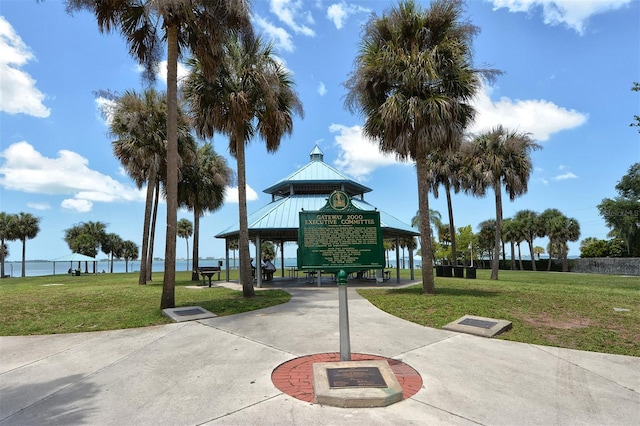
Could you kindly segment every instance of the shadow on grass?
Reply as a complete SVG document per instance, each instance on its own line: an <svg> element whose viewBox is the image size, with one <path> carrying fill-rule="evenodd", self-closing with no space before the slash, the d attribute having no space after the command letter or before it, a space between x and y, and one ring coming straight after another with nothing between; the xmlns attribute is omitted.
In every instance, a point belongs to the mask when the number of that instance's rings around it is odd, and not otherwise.
<svg viewBox="0 0 640 426"><path fill-rule="evenodd" d="M464 288L440 287L442 288L436 288L436 295L459 296L488 297L498 297L501 293L498 291L492 291L476 289ZM386 294L392 295L397 294L411 295L420 296L424 295L423 290L421 286L414 286L403 288L386 290Z"/></svg>

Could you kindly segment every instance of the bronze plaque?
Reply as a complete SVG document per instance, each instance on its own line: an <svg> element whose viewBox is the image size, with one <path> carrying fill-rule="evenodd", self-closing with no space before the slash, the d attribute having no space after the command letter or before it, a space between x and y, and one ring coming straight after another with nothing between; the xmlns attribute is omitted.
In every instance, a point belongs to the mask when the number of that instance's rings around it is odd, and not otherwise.
<svg viewBox="0 0 640 426"><path fill-rule="evenodd" d="M384 388L388 387L378 367L351 367L349 368L327 368L327 375L330 388L366 387L377 387Z"/></svg>
<svg viewBox="0 0 640 426"><path fill-rule="evenodd" d="M477 319L467 318L462 321L461 320L458 324L476 327L487 329L489 329L498 324L497 322L480 320Z"/></svg>

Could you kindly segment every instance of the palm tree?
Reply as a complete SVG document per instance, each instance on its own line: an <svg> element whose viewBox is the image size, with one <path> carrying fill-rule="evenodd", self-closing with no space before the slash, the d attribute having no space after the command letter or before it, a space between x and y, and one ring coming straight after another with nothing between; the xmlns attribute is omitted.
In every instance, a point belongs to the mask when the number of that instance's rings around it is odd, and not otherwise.
<svg viewBox="0 0 640 426"><path fill-rule="evenodd" d="M81 224L82 225L83 233L92 237L95 243L95 247L94 248L92 257L96 256L99 250L106 240L107 236L106 230L107 226L105 223L97 221L98 222L88 221ZM88 262L85 262L85 272L88 273ZM95 273L96 264L94 261L93 266L93 273Z"/></svg>
<svg viewBox="0 0 640 426"><path fill-rule="evenodd" d="M225 158L214 151L211 143L206 143L197 149L194 161L184 167L178 189L179 205L186 207L194 213L193 230L193 249L192 280L198 281L199 237L199 228L200 218L207 212L213 212L217 210L223 205L226 189L233 181L234 176L233 172L228 166Z"/></svg>
<svg viewBox="0 0 640 426"><path fill-rule="evenodd" d="M484 196L488 188L493 188L495 195L496 221L496 234L492 267L491 279L498 280L498 271L502 224L502 188L503 184L511 201L527 192L529 178L533 168L529 152L542 148L532 140L528 134L508 130L499 125L494 130L482 133L474 138L473 142L465 145L464 163L465 167L465 174L472 181L467 190L477 196Z"/></svg>
<svg viewBox="0 0 640 426"><path fill-rule="evenodd" d="M511 218L507 218L502 221L502 228L501 237L502 243L509 243L511 251L510 262L510 270L515 270L515 245L517 241L517 224Z"/></svg>
<svg viewBox="0 0 640 426"><path fill-rule="evenodd" d="M446 151L434 151L428 154L427 159L427 163L430 189L433 193L435 198L438 198L439 194L438 190L441 185L444 186L447 203L449 223L449 231L451 246L451 256L453 260L453 266L457 265L456 229L454 223L451 195L451 189L457 194L461 188L459 173L461 169L461 154L459 150L459 142Z"/></svg>
<svg viewBox="0 0 640 426"><path fill-rule="evenodd" d="M0 278L5 278L5 255L8 254L8 249L6 246L6 242L15 240L17 237L15 234L15 228L14 224L18 217L14 214L8 214L4 212L0 212Z"/></svg>
<svg viewBox="0 0 640 426"><path fill-rule="evenodd" d="M183 218L178 221L177 226L177 236L185 239L187 248L187 262L186 271L189 267L189 251L188 240L193 234L193 228L192 223L187 219Z"/></svg>
<svg viewBox="0 0 640 426"><path fill-rule="evenodd" d="M489 219L482 222L478 225L479 230L478 241L478 247L482 254L482 258L484 258L485 254L488 255L490 261L492 262L494 253L494 248L496 229L496 223L495 219ZM480 258L480 252L479 255ZM484 268L484 262L483 265Z"/></svg>
<svg viewBox="0 0 640 426"><path fill-rule="evenodd" d="M545 251L543 247L539 246L535 246L534 249L533 249L537 259L539 260L540 259L540 255L545 253ZM534 261L535 263L535 260Z"/></svg>
<svg viewBox="0 0 640 426"><path fill-rule="evenodd" d="M122 238L118 235L114 233L109 233L104 240L101 245L102 252L109 256L110 256L109 267L110 273L113 273L113 267L114 257L121 258L123 254L124 250L123 242Z"/></svg>
<svg viewBox="0 0 640 426"><path fill-rule="evenodd" d="M463 4L462 0L437 0L431 3L429 9L424 10L412 0L405 0L380 18L374 16L366 23L360 49L355 61L356 67L345 85L349 91L345 103L350 110L365 115L363 133L378 143L381 152L394 153L399 160L410 160L416 163L420 220L421 247L423 251L422 274L424 293L435 294L428 197L429 186L427 157L430 152L448 150L473 117L474 111L470 101L479 88L483 72L472 68L472 54L471 41L478 28L461 19Z"/></svg>
<svg viewBox="0 0 640 426"><path fill-rule="evenodd" d="M114 98L114 105L108 112L110 116L110 134L116 138L112 143L114 153L128 174L140 189L146 182L147 188L143 227L141 268L138 282L143 285L151 279L151 264L153 256L153 244L157 211L161 182L166 181L166 170L167 108L166 95L153 89L148 89L141 93L127 90L122 96ZM191 162L195 148L195 142L190 132L189 120L182 110L178 108L178 148L180 164Z"/></svg>
<svg viewBox="0 0 640 426"><path fill-rule="evenodd" d="M442 219L441 213L436 210L430 209L429 212L430 225L436 229L431 228L432 232L442 226L441 217ZM420 229L420 211L418 210L415 215L411 220L411 227Z"/></svg>
<svg viewBox="0 0 640 426"><path fill-rule="evenodd" d="M580 227L578 221L574 218L569 218L563 215L555 218L552 224L553 231L557 245L560 247L560 258L562 265L562 272L568 272L568 243L569 241L573 242L578 240L580 236Z"/></svg>
<svg viewBox="0 0 640 426"><path fill-rule="evenodd" d="M123 242L123 251L122 255L125 260L125 272L129 273L128 272L128 268L129 260L134 260L138 258L138 254L139 248L133 241L128 240Z"/></svg>
<svg viewBox="0 0 640 426"><path fill-rule="evenodd" d="M160 59L161 41L167 40L167 121L166 156L167 174L166 180L167 212L164 276L161 309L175 307L175 270L176 248L178 164L178 112L177 67L178 59L188 50L201 61L204 75L210 80L217 70L222 54L222 45L230 33L242 29L252 32L247 0L208 1L204 0L119 0L107 1L85 0L67 0L67 9L71 11L86 9L95 14L100 32L119 31L126 40L131 53L145 68L145 76L152 80Z"/></svg>
<svg viewBox="0 0 640 426"><path fill-rule="evenodd" d="M19 240L22 242L22 260L21 277L25 277L26 246L26 240L35 238L40 230L39 226L40 218L38 218L29 213L20 212L15 218L12 224L14 231L13 235Z"/></svg>
<svg viewBox="0 0 640 426"><path fill-rule="evenodd" d="M259 37L247 37L243 39L229 37L219 75L214 82L207 82L202 66L196 59L189 62L193 70L184 85L185 97L193 112L196 130L201 137L211 137L217 131L229 136L229 151L237 160L238 193L239 199L239 238L240 280L242 284L244 297L252 297L254 293L250 261L246 198L245 145L256 135L265 140L268 153L278 150L282 136L291 133L293 128L293 114L303 115L302 104L293 88L294 84L290 74L275 57L272 44L264 45Z"/></svg>
<svg viewBox="0 0 640 426"><path fill-rule="evenodd" d="M228 250L232 250L233 262L233 267L235 270L236 266L236 252L239 248L239 244L237 239L231 239L233 240L228 240Z"/></svg>
<svg viewBox="0 0 640 426"><path fill-rule="evenodd" d="M549 255L547 271L551 271L552 259L552 251L548 248L553 248L556 252L559 246L556 242L558 238L559 231L556 226L557 223L562 221L563 214L558 209L553 208L544 210L539 216L543 231L542 232L543 236L547 236L549 239L549 243L547 251Z"/></svg>
<svg viewBox="0 0 640 426"><path fill-rule="evenodd" d="M521 210L515 213L514 219L518 222L523 236L529 247L530 255L532 263L532 271L537 271L534 254L534 245L533 245L535 238L543 236L542 224L538 214L534 211L530 210Z"/></svg>

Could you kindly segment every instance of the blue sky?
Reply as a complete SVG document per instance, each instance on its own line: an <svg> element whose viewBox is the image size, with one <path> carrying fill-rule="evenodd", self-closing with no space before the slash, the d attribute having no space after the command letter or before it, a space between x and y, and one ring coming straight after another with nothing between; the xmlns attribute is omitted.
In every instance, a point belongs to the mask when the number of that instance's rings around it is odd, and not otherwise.
<svg viewBox="0 0 640 426"><path fill-rule="evenodd" d="M544 148L532 155L535 170L530 179L528 193L512 202L504 201L504 217L509 217L519 210L556 208L580 222L582 237L606 238L608 231L596 208L603 198L616 196L614 187L632 163L640 161L640 133L629 125L640 110L640 93L630 91L633 81L640 81L640 2L636 0L469 0L466 16L482 30L474 42L475 62L505 71L491 87L485 87L474 102L479 113L471 131L485 130L499 124L531 134ZM113 156L107 126L94 93L99 90L143 90L140 69L118 34L99 34L94 17L88 13L66 14L62 0L0 0L0 210L9 213L28 212L41 218L39 236L27 242L27 259L52 259L70 252L63 238L64 230L80 222L101 221L109 225L107 230L140 244L145 192L136 188ZM414 167L380 155L376 147L360 135L363 118L344 109L344 82L348 79L359 44L362 24L375 12L378 16L397 3L392 1L254 0L253 21L256 30L275 43L278 54L292 73L305 111L304 119L296 118L293 135L282 140L279 152L267 155L263 141L253 140L247 150L248 211L254 211L271 200L261 191L308 162L310 152L316 144L324 151L326 162L374 190L365 196L368 202L408 223L417 211L417 186ZM237 191L232 188L222 209L201 219L201 256L224 256L224 243L212 236L238 221ZM453 200L456 227L471 225L476 232L479 222L495 217L493 195L481 199L459 194ZM155 256L164 256L164 203L160 210ZM214 149L227 157L232 169L236 162L228 153L226 136L215 136ZM447 217L446 203L443 194L440 199L430 198L431 206ZM11 262L21 258L21 242L9 242ZM177 257L186 257L185 240L178 240ZM165 88L164 71L159 71L156 85ZM579 255L578 242L570 245L570 257ZM294 244L285 248L286 256L295 254ZM190 212L180 211L178 216L193 220ZM546 247L546 239L535 243Z"/></svg>

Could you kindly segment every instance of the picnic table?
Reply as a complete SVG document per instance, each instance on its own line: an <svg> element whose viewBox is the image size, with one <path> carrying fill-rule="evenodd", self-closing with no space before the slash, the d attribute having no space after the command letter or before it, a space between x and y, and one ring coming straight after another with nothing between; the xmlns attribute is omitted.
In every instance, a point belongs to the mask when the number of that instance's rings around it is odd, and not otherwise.
<svg viewBox="0 0 640 426"><path fill-rule="evenodd" d="M198 272L202 277L202 284L204 287L205 283L205 277L209 278L208 279L209 286L210 288L212 284L211 279L213 275L217 273L218 275L218 281L220 281L220 276L221 268L218 266L208 266L206 267L200 267L198 268Z"/></svg>

